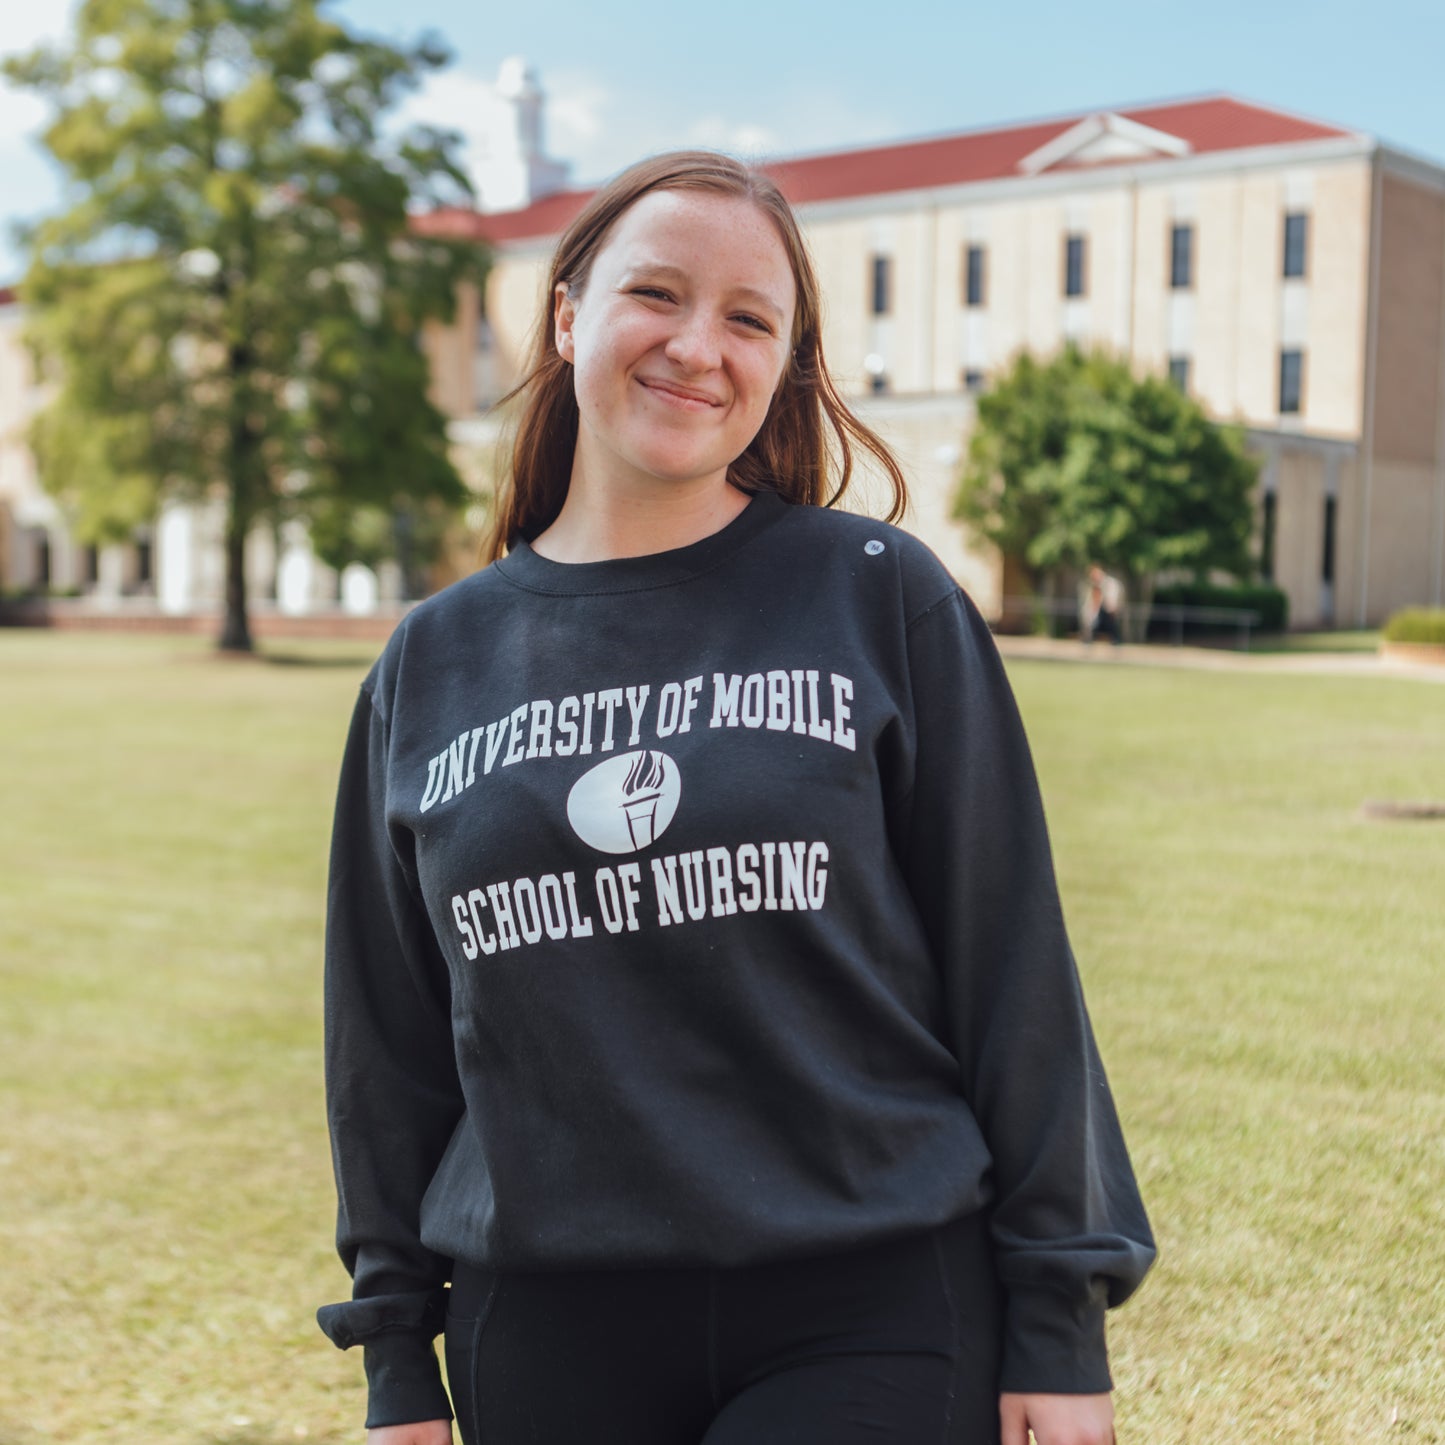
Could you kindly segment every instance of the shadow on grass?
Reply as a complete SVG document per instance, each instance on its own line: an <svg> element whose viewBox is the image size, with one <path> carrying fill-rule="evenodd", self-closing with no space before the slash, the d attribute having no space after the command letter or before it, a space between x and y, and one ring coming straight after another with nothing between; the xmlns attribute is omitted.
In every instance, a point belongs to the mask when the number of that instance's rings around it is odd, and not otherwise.
<svg viewBox="0 0 1445 1445"><path fill-rule="evenodd" d="M295 1433L277 1429L243 1429L239 1431L205 1437L196 1445L297 1445L298 1439L306 1441L306 1445L338 1445L342 1437L330 1435L298 1437ZM0 1445L10 1444L0 1438Z"/></svg>
<svg viewBox="0 0 1445 1445"><path fill-rule="evenodd" d="M285 667L316 668L353 668L369 664L381 650L379 646L370 652L360 647L354 654L311 654L280 652L259 652L254 655L255 660L270 665Z"/></svg>

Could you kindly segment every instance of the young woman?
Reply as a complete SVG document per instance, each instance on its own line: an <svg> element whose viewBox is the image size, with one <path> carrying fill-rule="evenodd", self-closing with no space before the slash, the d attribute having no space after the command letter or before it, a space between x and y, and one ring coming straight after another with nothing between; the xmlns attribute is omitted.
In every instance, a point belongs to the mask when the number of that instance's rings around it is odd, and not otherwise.
<svg viewBox="0 0 1445 1445"><path fill-rule="evenodd" d="M862 1441L1093 1445L1113 1438L1102 1315L1137 1285L1154 1252L1064 933L1039 797L1020 724L986 627L949 575L921 543L886 524L832 510L862 446L904 494L897 463L837 398L821 358L818 287L793 216L772 182L724 156L683 152L640 163L601 191L559 243L488 566L412 611L363 685L342 769L333 850L327 949L328 1101L340 1201L338 1239L355 1295L319 1313L335 1343L365 1345L371 1445L446 1445L452 1429L432 1340L444 1330L451 1403L467 1445L849 1445Z"/></svg>

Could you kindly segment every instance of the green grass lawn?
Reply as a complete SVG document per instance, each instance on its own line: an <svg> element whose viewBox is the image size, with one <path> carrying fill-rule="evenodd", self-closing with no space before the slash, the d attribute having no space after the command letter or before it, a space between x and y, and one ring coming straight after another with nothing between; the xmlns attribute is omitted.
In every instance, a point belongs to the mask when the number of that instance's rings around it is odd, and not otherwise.
<svg viewBox="0 0 1445 1445"><path fill-rule="evenodd" d="M1365 799L1445 799L1445 688L1405 681L1017 663L1011 669L1038 758L1066 902L1098 1032L1162 1249L1157 1271L1111 1326L1123 1440L1212 1444L1445 1439L1445 823L1363 821ZM271 662L221 661L190 640L0 632L0 1014L0 1445L256 1445L360 1439L360 1360L335 1352L314 1327L312 1310L347 1287L330 1245L332 1198L321 1094L319 978L324 857L336 763L367 648L299 643Z"/></svg>
<svg viewBox="0 0 1445 1445"><path fill-rule="evenodd" d="M1251 637L1249 651L1256 653L1344 653L1357 654L1378 652L1380 644L1380 633L1376 630L1349 630L1345 631L1311 631L1255 634Z"/></svg>

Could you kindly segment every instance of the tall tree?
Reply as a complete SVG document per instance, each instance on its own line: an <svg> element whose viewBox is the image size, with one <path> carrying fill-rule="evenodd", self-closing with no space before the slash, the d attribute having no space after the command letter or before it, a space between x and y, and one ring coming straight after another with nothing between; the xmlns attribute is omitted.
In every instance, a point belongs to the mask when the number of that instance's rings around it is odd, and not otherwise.
<svg viewBox="0 0 1445 1445"><path fill-rule="evenodd" d="M452 134L420 127L392 136L381 125L388 109L449 56L434 38L404 48L357 36L325 14L326 0L82 0L72 42L5 61L5 74L51 101L55 116L43 140L67 176L69 209L32 228L22 297L32 318L31 339L55 393L33 432L41 473L90 541L126 536L170 495L224 496L226 576L222 648L250 649L243 550L255 523L298 515L314 520L319 551L333 564L374 554L378 518L426 516L467 496L447 456L444 419L430 402L419 334L427 318L449 319L459 280L480 280L485 262L473 246L415 234L408 211L469 196Z"/></svg>
<svg viewBox="0 0 1445 1445"><path fill-rule="evenodd" d="M1064 568L1081 568L1095 561L1125 575L1131 595L1148 604L1159 575L1178 572L1201 578L1214 570L1248 578L1256 568L1251 552L1258 463L1245 452L1241 431L1214 423L1199 405L1162 377L1136 377L1123 359L1068 347L1047 363L1022 353L981 399L954 512L1023 567L1037 589Z"/></svg>

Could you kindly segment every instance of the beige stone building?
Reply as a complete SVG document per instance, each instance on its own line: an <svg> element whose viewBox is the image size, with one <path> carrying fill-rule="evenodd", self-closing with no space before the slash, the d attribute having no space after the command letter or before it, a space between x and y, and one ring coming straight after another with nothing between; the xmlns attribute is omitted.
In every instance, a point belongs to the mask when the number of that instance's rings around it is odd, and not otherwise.
<svg viewBox="0 0 1445 1445"><path fill-rule="evenodd" d="M842 390L899 451L915 489L910 527L925 537L988 611L998 613L1009 588L997 557L974 546L948 513L978 389L1022 347L1047 355L1070 339L1126 354L1140 370L1168 372L1220 419L1241 422L1262 459L1258 525L1266 570L1289 595L1294 626L1365 626L1407 603L1445 604L1445 167L1401 153L1372 137L1222 96L786 160L767 166L797 206L825 288L827 353ZM531 201L504 211L436 213L425 224L490 243L496 259L484 297L464 291L455 324L428 334L436 397L450 418L463 470L484 488L492 466L498 421L489 409L517 378L553 242L591 193L565 188L565 170L542 154L541 92L530 72L498 93L517 107L508 196ZM206 562L205 520L189 513L160 518L156 536L110 562L64 546L63 521L42 498L22 439L24 416L37 397L14 347L18 307L0 292L0 586L33 583L43 555L51 583L155 593L171 608L206 605L220 574ZM286 541L296 609L336 595L335 580L304 567L304 538ZM274 543L257 538L257 568L275 577Z"/></svg>
<svg viewBox="0 0 1445 1445"><path fill-rule="evenodd" d="M975 549L948 513L977 390L1022 347L1047 355L1070 339L1127 354L1139 369L1169 373L1220 419L1242 422L1263 460L1259 528L1268 571L1289 596L1295 626L1356 626L1377 623L1399 605L1445 601L1445 167L1408 156L1370 137L1221 96L783 161L768 167L799 209L827 300L825 349L843 391L901 453L916 488L911 526L927 539L988 609L998 611L1005 585L998 559ZM590 193L561 190L507 213L438 215L432 223L491 242L497 256L483 305L468 296L456 326L432 339L438 392L479 475L495 430L485 410L516 378L553 241Z"/></svg>

